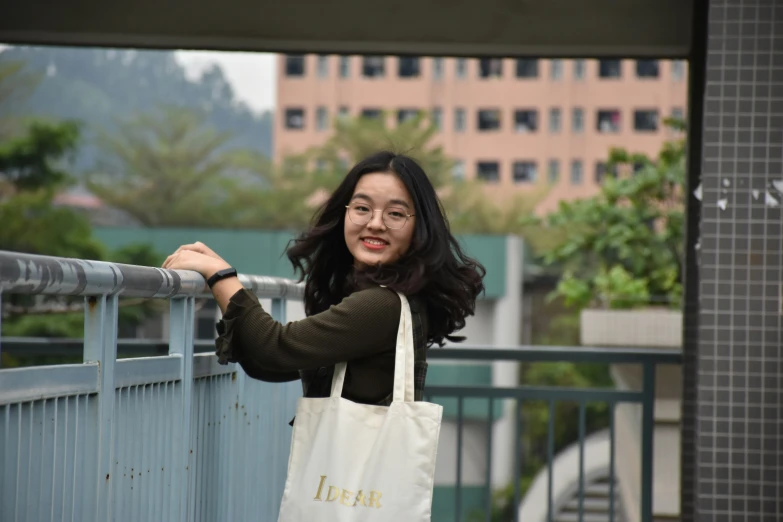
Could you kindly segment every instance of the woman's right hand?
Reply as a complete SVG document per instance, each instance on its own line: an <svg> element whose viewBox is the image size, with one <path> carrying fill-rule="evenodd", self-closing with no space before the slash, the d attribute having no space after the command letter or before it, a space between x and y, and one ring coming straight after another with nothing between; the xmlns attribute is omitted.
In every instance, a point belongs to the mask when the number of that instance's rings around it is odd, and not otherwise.
<svg viewBox="0 0 783 522"><path fill-rule="evenodd" d="M180 246L175 253L185 250L189 250L197 252L210 257L224 261L219 255L202 242L198 241L197 242Z"/></svg>

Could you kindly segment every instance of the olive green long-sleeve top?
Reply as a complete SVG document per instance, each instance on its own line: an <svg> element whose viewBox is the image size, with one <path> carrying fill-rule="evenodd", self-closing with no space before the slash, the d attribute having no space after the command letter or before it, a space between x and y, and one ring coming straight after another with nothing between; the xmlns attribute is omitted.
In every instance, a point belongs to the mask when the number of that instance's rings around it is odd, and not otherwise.
<svg viewBox="0 0 783 522"><path fill-rule="evenodd" d="M375 287L354 292L324 312L283 325L275 320L266 312L252 293L242 289L232 296L222 320L218 324L217 352L220 362L238 362L249 376L266 381L281 382L302 378L305 397L324 397L329 395L334 366L338 362L348 362L343 394L344 398L366 404L389 404L393 383L396 343L401 307L400 297L390 289ZM414 325L416 396L420 400L426 374L426 312L416 299L410 299Z"/></svg>

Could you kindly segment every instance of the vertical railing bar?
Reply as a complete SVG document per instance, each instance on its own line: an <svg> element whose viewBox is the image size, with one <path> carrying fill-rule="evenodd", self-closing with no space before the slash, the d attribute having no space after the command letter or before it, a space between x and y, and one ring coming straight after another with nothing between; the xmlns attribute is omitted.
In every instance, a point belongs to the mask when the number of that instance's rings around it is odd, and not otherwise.
<svg viewBox="0 0 783 522"><path fill-rule="evenodd" d="M492 461L493 439L494 415L494 399L490 397L488 401L487 434L487 450L486 457L487 461L486 474L486 495L485 518L485 522L491 522L492 512Z"/></svg>
<svg viewBox="0 0 783 522"><path fill-rule="evenodd" d="M126 431L125 427L118 429L116 449L115 466L115 478L113 482L117 491L117 498L114 512L124 513L126 500L128 495L123 493L122 488L126 487L128 483L125 479L127 476L127 465L128 461L127 454ZM116 415L118 419L126 419L126 405L127 399L124 395L127 388L121 388L116 391Z"/></svg>
<svg viewBox="0 0 783 522"><path fill-rule="evenodd" d="M53 420L54 424L53 429L53 451L52 468L50 476L51 478L51 501L50 520L54 522L55 496L56 473L57 457L57 440L58 404L60 398L54 398L54 415Z"/></svg>
<svg viewBox="0 0 783 522"><path fill-rule="evenodd" d="M520 399L514 402L514 452L513 475L513 485L514 489L513 494L514 501L513 510L513 522L519 522L520 490L520 482L522 453L521 442L521 413L522 403Z"/></svg>
<svg viewBox="0 0 783 522"><path fill-rule="evenodd" d="M181 354L182 360L180 379L181 405L181 415L180 424L177 428L178 436L181 445L177 449L179 456L177 465L175 469L174 482L179 500L177 507L177 515L172 519L186 522L189 512L189 502L190 480L192 476L190 469L190 460L192 452L191 443L192 396L193 382L193 341L194 317L194 297L189 297L172 299L170 306L171 328L169 354Z"/></svg>
<svg viewBox="0 0 783 522"><path fill-rule="evenodd" d="M640 505L641 513L640 522L652 522L653 452L655 389L655 380L656 368L653 363L648 362L643 364L642 407L641 475L641 500Z"/></svg>
<svg viewBox="0 0 783 522"><path fill-rule="evenodd" d="M44 472L46 464L45 461L47 422L46 408L47 400L48 399L44 398L40 401L42 406L41 433L41 445L39 467L39 480L38 497L36 501L36 520L42 520L41 515L41 509L43 505L44 478L47 474Z"/></svg>
<svg viewBox="0 0 783 522"><path fill-rule="evenodd" d="M25 493L25 501L23 504L27 505L31 504L29 498L31 490L32 468L33 442L33 435L34 431L33 427L34 423L34 401L30 401L29 426L28 438L29 442L28 447L27 486ZM25 511L29 517L29 510L25 510Z"/></svg>
<svg viewBox="0 0 783 522"><path fill-rule="evenodd" d="M281 298L273 298L272 301L272 307L271 314L274 319L282 324L286 324L286 300Z"/></svg>
<svg viewBox="0 0 783 522"><path fill-rule="evenodd" d="M157 383L155 390L156 397L154 403L158 405L155 416L156 424L156 428L154 432L158 434L157 441L155 444L155 453L153 461L155 466L153 476L153 495L151 505L149 520L156 520L161 518L163 512L161 499L163 484L163 469L158 470L158 467L164 468L163 444L164 442L164 422L161 422L161 412L165 410L165 400L162 394L164 383Z"/></svg>
<svg viewBox="0 0 783 522"><path fill-rule="evenodd" d="M457 397L457 461L456 478L455 501L455 518L456 522L461 522L462 518L461 498L462 480L463 426L463 416L464 400L462 396Z"/></svg>
<svg viewBox="0 0 783 522"><path fill-rule="evenodd" d="M104 295L96 297L87 297L85 309L84 361L97 361L99 366L98 421L97 483L96 485L95 516L97 520L109 520L112 501L111 465L113 461L113 437L115 394L115 370L117 349L118 299L117 295L108 296Z"/></svg>
<svg viewBox="0 0 783 522"><path fill-rule="evenodd" d="M131 453L134 463L132 472L137 478L142 476L143 471L143 435L136 440L132 441L133 445ZM136 478L132 478L131 484L133 493L130 497L132 502L131 509L131 520L138 520L138 509L139 505L142 501L142 488L141 481L137 481ZM141 415L138 415L140 408L139 392L143 385L137 385L133 387L133 393L134 397L131 403L135 412L131 418L141 420Z"/></svg>
<svg viewBox="0 0 783 522"><path fill-rule="evenodd" d="M2 314L2 304L3 298L2 285L0 285L0 368L2 368Z"/></svg>
<svg viewBox="0 0 783 522"><path fill-rule="evenodd" d="M553 487L553 470L555 439L555 403L553 399L549 399L548 416L547 455L547 478L548 482L547 491L547 522L553 522L554 514Z"/></svg>
<svg viewBox="0 0 783 522"><path fill-rule="evenodd" d="M75 517L76 505L77 472L78 467L77 462L77 458L79 438L79 397L77 394L75 401L75 410L74 417L75 415L74 430L75 430L74 437L74 448L73 453L74 457L73 462L73 474L71 484L71 495L72 499L71 508L71 522L73 522Z"/></svg>
<svg viewBox="0 0 783 522"><path fill-rule="evenodd" d="M4 436L2 444L3 449L0 458L0 472L2 479L2 485L9 484L5 489L0 488L0 502L4 501L5 494L10 494L12 490L10 484L15 484L15 481L11 480L10 466L6 463L10 461L10 456L13 455L10 450L10 410L13 405L11 404L6 404L2 409L4 420Z"/></svg>
<svg viewBox="0 0 783 522"><path fill-rule="evenodd" d="M578 521L583 522L584 518L584 495L585 491L584 454L585 430L586 418L586 407L584 401L579 401L579 418L578 422L579 450L579 467L578 490Z"/></svg>
<svg viewBox="0 0 783 522"><path fill-rule="evenodd" d="M20 489L18 481L18 477L20 477L22 465L21 462L21 457L23 453L21 450L22 439L22 416L23 404L19 403L17 408L18 416L18 420L17 424L18 428L17 433L17 468L16 473L17 481L15 485L15 509L14 518L15 522L19 522L19 508L20 504L19 499L19 495Z"/></svg>
<svg viewBox="0 0 783 522"><path fill-rule="evenodd" d="M614 522L615 516L615 412L616 404L612 401L609 405L609 426L610 448L609 481L609 522Z"/></svg>

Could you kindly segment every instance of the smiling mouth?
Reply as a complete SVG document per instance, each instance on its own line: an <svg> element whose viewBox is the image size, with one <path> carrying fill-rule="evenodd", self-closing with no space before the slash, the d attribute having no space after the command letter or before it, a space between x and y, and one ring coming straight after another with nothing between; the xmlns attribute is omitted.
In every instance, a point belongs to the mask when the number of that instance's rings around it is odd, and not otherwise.
<svg viewBox="0 0 783 522"><path fill-rule="evenodd" d="M374 250L379 250L385 248L389 244L382 240L370 238L362 238L361 241L364 246L369 249Z"/></svg>

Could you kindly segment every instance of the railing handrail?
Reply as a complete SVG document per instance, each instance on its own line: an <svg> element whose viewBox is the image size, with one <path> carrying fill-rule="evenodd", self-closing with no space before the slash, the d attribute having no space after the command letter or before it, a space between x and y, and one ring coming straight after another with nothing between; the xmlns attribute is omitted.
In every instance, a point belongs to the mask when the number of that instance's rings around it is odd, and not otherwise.
<svg viewBox="0 0 783 522"><path fill-rule="evenodd" d="M160 298L211 296L203 277L194 271L173 270L108 262L30 254L0 250L0 293L83 296L117 295L125 297ZM262 298L302 299L304 286L289 279L273 277L241 274L239 279L243 286Z"/></svg>
<svg viewBox="0 0 783 522"><path fill-rule="evenodd" d="M477 361L485 360L500 361L533 362L575 362L615 364L619 363L636 364L681 364L683 355L681 351L657 348L640 348L577 346L571 347L536 345L522 345L511 347L472 346L433 348L428 351L428 359L468 360Z"/></svg>
<svg viewBox="0 0 783 522"><path fill-rule="evenodd" d="M484 347L473 345L461 347L433 347L428 352L428 360L545 362L585 362L607 364L682 364L682 353L676 350L656 348L597 347L583 346L568 347L550 346L521 346L505 348ZM80 338L10 337L3 337L2 342L5 349L17 350L21 352L28 346L48 347L52 350L72 351L81 353L84 340ZM117 340L118 348L166 352L169 342L163 339L121 339ZM195 347L210 350L214 349L214 340L200 339L193 342Z"/></svg>

